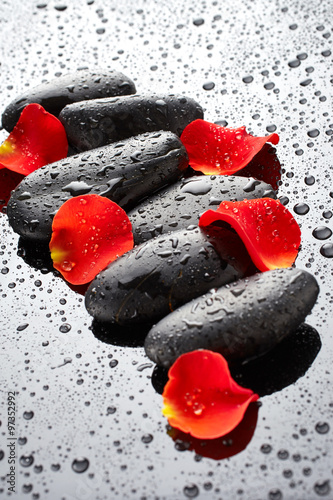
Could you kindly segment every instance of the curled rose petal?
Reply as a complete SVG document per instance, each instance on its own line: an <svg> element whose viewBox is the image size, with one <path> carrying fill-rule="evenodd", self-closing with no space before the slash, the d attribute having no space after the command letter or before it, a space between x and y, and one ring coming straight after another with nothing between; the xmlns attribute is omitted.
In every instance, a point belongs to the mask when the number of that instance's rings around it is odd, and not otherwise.
<svg viewBox="0 0 333 500"><path fill-rule="evenodd" d="M245 167L267 142L277 144L279 140L279 136L275 133L269 135L265 137L254 137L246 132L245 127L235 128L227 128L199 119L190 123L184 130L181 136L181 140L187 151L189 158L189 164L194 170L198 170L208 175L214 174L225 175L230 175Z"/></svg>
<svg viewBox="0 0 333 500"><path fill-rule="evenodd" d="M210 210L206 211L201 217L199 221L199 227L205 227L217 221L224 221L231 225L236 231L244 243L256 267L261 271L266 271L272 269L290 267L294 262L297 256L301 240L301 234L300 229L296 221L290 212L282 205L280 201L268 198L260 198L262 199L246 200L235 202L226 201L222 202L216 211Z"/></svg>
<svg viewBox="0 0 333 500"><path fill-rule="evenodd" d="M68 150L68 143L64 127L56 117L45 111L43 107L38 104L33 103L28 105L24 108L14 129L0 147L0 168L7 168L20 174L27 175L39 168L47 164L57 161L66 157Z"/></svg>
<svg viewBox="0 0 333 500"><path fill-rule="evenodd" d="M164 407L162 411L171 426L200 439L213 439L227 434L240 423L250 402L258 400L258 396L249 389L242 388L231 377L227 363L221 354L206 350L198 350L181 355L171 367L168 374L169 378L163 392Z"/></svg>
<svg viewBox="0 0 333 500"><path fill-rule="evenodd" d="M49 245L54 266L68 282L76 285L88 283L103 269L110 263L133 247L133 237L131 224L124 210L115 203L104 197L92 194L72 198L66 201L60 208L53 219L51 240Z"/></svg>

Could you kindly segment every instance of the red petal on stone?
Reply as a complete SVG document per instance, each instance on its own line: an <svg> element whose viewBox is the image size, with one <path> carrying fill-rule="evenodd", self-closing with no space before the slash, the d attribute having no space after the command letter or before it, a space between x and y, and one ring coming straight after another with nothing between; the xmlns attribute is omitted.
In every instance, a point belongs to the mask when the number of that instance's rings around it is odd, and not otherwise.
<svg viewBox="0 0 333 500"><path fill-rule="evenodd" d="M250 390L241 387L231 377L227 363L221 354L206 350L198 350L184 354L178 358L168 372L169 380L164 389L163 396L164 402L163 413L167 418L171 426L200 439L213 439L227 434L240 423L250 402L258 400L259 397Z"/></svg>
<svg viewBox="0 0 333 500"><path fill-rule="evenodd" d="M37 169L47 164L57 161L66 157L68 150L68 143L64 127L56 117L45 111L43 107L38 104L33 104L28 105L24 108L14 129L0 147L0 168L7 168L20 174L27 175Z"/></svg>
<svg viewBox="0 0 333 500"><path fill-rule="evenodd" d="M189 158L189 164L194 170L198 170L206 174L212 174L229 175L234 173L246 166L261 149L267 141L277 145L279 137L276 133L263 137L254 137L246 132L245 127L235 128L227 128L199 119L190 123L184 130L181 136L181 140L187 151Z"/></svg>
<svg viewBox="0 0 333 500"><path fill-rule="evenodd" d="M115 203L108 199L97 195L85 195L72 198L65 202L59 209L54 218L52 228L52 237L50 243L51 256L54 266L68 282L77 285L88 283L102 270L110 263L133 247L133 237L131 224L124 210Z"/></svg>
<svg viewBox="0 0 333 500"><path fill-rule="evenodd" d="M296 221L291 214L279 201L268 198L261 199L245 200L237 202L223 201L216 211L210 210L206 211L201 217L199 221L199 226L205 227L219 220L226 222L234 228L244 243L256 267L261 271L285 267L290 267L294 262L297 256L301 240L301 234L300 229Z"/></svg>

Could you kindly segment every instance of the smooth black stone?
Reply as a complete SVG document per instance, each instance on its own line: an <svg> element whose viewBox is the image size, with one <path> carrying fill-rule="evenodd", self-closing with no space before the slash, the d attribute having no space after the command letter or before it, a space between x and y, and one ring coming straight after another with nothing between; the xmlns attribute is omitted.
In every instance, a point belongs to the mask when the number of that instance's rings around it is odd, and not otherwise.
<svg viewBox="0 0 333 500"><path fill-rule="evenodd" d="M142 133L162 130L171 131L179 135L188 124L198 118L203 118L203 111L200 105L192 99L179 95L136 95L123 97L91 100L87 102L75 103L65 107L60 114L59 119L63 123L70 144L79 151L92 149Z"/></svg>
<svg viewBox="0 0 333 500"><path fill-rule="evenodd" d="M190 230L181 230L167 235L163 235L136 247L113 262L94 279L87 290L85 302L88 312L97 320L103 322L117 323L122 325L157 321L181 305L193 298L201 295L213 287L228 283L243 275L241 263L230 257L230 248L223 248L223 243L218 244L214 234L209 235L198 228Z"/></svg>
<svg viewBox="0 0 333 500"><path fill-rule="evenodd" d="M150 330L145 341L145 349L147 356L157 364L166 368L170 367L181 354L198 349L206 349L219 352L231 363L240 363L257 357L269 351L298 327L309 313L317 299L319 288L315 278L308 272L294 268L269 271L255 275L218 289L214 289L205 295L191 301L165 317Z"/></svg>
<svg viewBox="0 0 333 500"><path fill-rule="evenodd" d="M23 93L8 105L2 115L2 127L10 132L15 126L24 107L30 103L36 103L41 105L47 111L56 116L58 116L62 109L67 105L75 102L86 101L92 99L134 94L136 91L133 81L126 76L119 72L113 71L101 71L91 72L82 70L74 73L65 75L46 83L41 84Z"/></svg>
<svg viewBox="0 0 333 500"><path fill-rule="evenodd" d="M69 198L86 194L98 194L106 197L114 201L125 209L130 209L143 198L168 184L176 181L188 164L188 157L184 147L177 136L170 132L161 131L133 137L124 141L70 157L38 169L24 179L13 193L7 207L8 220L16 233L28 240L49 241L52 233L52 220L59 207Z"/></svg>
<svg viewBox="0 0 333 500"><path fill-rule="evenodd" d="M197 225L201 214L209 209L216 210L222 201L240 201L244 199L261 198L265 197L276 198L275 192L269 184L249 178L234 176L213 176L196 176L181 180L150 197L139 204L132 210L128 214L132 224L135 244L139 244L161 234L180 229L185 229L191 225Z"/></svg>

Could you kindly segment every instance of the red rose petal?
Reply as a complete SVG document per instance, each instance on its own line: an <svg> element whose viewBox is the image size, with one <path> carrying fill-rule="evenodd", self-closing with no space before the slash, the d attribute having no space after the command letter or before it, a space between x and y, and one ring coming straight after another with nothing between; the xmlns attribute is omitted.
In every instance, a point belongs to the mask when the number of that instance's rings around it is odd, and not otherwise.
<svg viewBox="0 0 333 500"><path fill-rule="evenodd" d="M9 200L12 190L15 189L24 177L23 175L17 173L12 171L5 168L0 169L0 212L4 206L6 206Z"/></svg>
<svg viewBox="0 0 333 500"><path fill-rule="evenodd" d="M216 211L210 210L206 211L201 217L199 221L199 227L205 227L218 220L224 221L230 224L236 231L244 243L254 263L259 270L262 271L284 267L290 267L296 259L301 240L301 234L300 229L296 221L291 214L279 201L268 198L247 200L235 202L223 201Z"/></svg>
<svg viewBox="0 0 333 500"><path fill-rule="evenodd" d="M24 108L14 129L0 147L0 168L6 168L24 175L27 175L37 169L47 164L52 163L66 157L68 150L68 143L64 127L56 117L45 111L43 107L38 104L33 104L28 105Z"/></svg>
<svg viewBox="0 0 333 500"><path fill-rule="evenodd" d="M54 218L52 226L52 237L49 245L54 266L63 276L69 282L75 285L89 283L102 270L110 263L133 247L133 237L131 224L124 210L115 203L104 197L92 194L72 198L66 201L60 208Z"/></svg>
<svg viewBox="0 0 333 500"><path fill-rule="evenodd" d="M222 127L212 123L199 119L190 123L184 130L181 136L181 140L187 151L189 158L189 164L194 170L198 170L206 174L218 174L222 175L234 173L246 166L261 149L267 141L277 145L280 137L275 133L265 137L254 137L246 132L245 127L235 128L237 129Z"/></svg>
<svg viewBox="0 0 333 500"><path fill-rule="evenodd" d="M162 412L167 418L171 426L200 439L213 439L227 434L240 423L250 402L258 400L259 396L255 394L250 390L241 387L231 377L227 363L221 354L206 350L198 350L184 354L177 359L168 372L169 379L163 391L164 406Z"/></svg>

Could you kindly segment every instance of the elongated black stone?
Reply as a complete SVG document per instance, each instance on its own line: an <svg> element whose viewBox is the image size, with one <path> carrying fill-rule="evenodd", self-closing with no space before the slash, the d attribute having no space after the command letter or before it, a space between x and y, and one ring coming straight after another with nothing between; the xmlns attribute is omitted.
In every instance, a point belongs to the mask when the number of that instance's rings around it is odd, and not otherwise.
<svg viewBox="0 0 333 500"><path fill-rule="evenodd" d="M67 105L76 102L93 99L134 94L136 91L133 81L126 76L119 72L113 71L101 71L91 72L84 70L61 76L49 82L41 84L23 93L8 105L2 115L2 125L6 130L11 131L17 122L22 111L25 106L30 103L37 103L53 115L58 116L61 110Z"/></svg>
<svg viewBox="0 0 333 500"><path fill-rule="evenodd" d="M230 257L230 248L216 245L214 236L209 236L198 228L186 231L182 230L168 235L163 235L136 247L113 262L95 278L89 287L86 294L86 307L89 313L98 321L122 324L148 322L152 323L166 315L184 303L216 286L220 286L242 276L242 267L246 268L246 256L243 264Z"/></svg>
<svg viewBox="0 0 333 500"><path fill-rule="evenodd" d="M76 103L65 107L60 114L59 119L63 123L70 144L79 151L92 149L142 133L163 130L171 131L179 135L188 124L198 118L203 118L203 111L200 105L192 99L179 95L135 95L116 98L102 99L97 99L86 102Z"/></svg>
<svg viewBox="0 0 333 500"><path fill-rule="evenodd" d="M139 200L164 186L177 180L188 165L188 157L184 147L177 136L170 132L161 131L133 137L124 141L70 157L38 169L23 180L13 193L8 204L7 211L10 224L16 232L26 239L44 241L48 241L51 237L53 217L61 205L69 198L86 194L98 194L109 198L125 209L133 207Z"/></svg>
<svg viewBox="0 0 333 500"><path fill-rule="evenodd" d="M132 224L135 244L139 244L161 234L180 229L185 229L192 224L197 225L201 214L209 209L216 210L220 203L225 200L232 201L239 201L245 199L260 198L265 197L276 198L276 194L270 185L251 178L232 176L196 176L181 180L143 201L132 210L128 214Z"/></svg>
<svg viewBox="0 0 333 500"><path fill-rule="evenodd" d="M316 301L319 289L315 278L308 272L294 268L287 268L260 273L221 288L212 290L207 294L192 301L179 308L164 318L151 329L145 340L145 349L147 356L157 364L169 368L181 354L198 349L207 349L221 353L230 363L239 363L259 356L267 352L296 329L304 320L311 310Z"/></svg>

